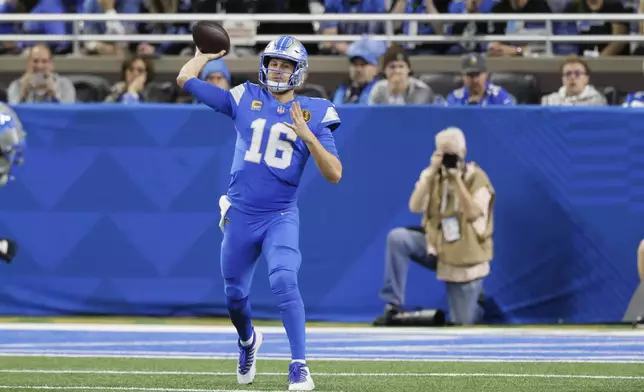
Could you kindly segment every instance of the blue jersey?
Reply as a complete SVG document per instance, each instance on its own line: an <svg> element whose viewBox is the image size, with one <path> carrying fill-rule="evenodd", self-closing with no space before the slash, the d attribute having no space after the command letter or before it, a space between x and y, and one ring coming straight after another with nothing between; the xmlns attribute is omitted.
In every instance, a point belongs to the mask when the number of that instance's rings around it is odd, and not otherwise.
<svg viewBox="0 0 644 392"><path fill-rule="evenodd" d="M502 87L489 82L486 85L485 95L478 104L482 106L493 105L512 105L516 104L515 98L507 91ZM469 105L470 94L469 89L465 87L454 90L447 98L446 105Z"/></svg>
<svg viewBox="0 0 644 392"><path fill-rule="evenodd" d="M297 96L291 103L283 104L276 100L269 91L253 83L247 82L234 88L229 93L231 113L227 113L233 119L237 132L237 138L233 163L231 169L231 180L227 195L234 206L247 213L261 213L287 209L295 206L297 197L296 192L305 166L310 154L306 145L284 122L293 123L289 112L292 102L299 101L309 127L327 151L338 156L332 133L341 123L333 103L324 99Z"/></svg>
<svg viewBox="0 0 644 392"><path fill-rule="evenodd" d="M644 92L638 92L634 93L629 93L625 99L625 100L622 106L625 107L644 107Z"/></svg>

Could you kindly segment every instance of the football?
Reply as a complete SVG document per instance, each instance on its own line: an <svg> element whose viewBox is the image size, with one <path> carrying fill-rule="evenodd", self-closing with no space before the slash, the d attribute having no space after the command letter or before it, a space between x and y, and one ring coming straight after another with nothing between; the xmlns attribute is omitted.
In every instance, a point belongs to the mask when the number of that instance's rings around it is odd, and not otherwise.
<svg viewBox="0 0 644 392"><path fill-rule="evenodd" d="M218 53L224 49L227 54L230 50L230 39L228 34L224 28L218 23L210 21L196 21L192 27L192 34L194 43L203 54L211 54Z"/></svg>

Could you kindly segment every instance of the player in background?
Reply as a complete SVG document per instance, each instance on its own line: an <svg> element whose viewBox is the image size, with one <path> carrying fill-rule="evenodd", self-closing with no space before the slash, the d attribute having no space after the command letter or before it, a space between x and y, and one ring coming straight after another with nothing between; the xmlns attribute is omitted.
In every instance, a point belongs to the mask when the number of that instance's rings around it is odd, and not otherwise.
<svg viewBox="0 0 644 392"><path fill-rule="evenodd" d="M26 136L22 124L14 110L4 103L0 103L0 186L5 186L12 178L12 171L14 167L23 163L23 158ZM12 240L4 238L0 238L0 258L9 264L16 255L17 249L16 243Z"/></svg>
<svg viewBox="0 0 644 392"><path fill-rule="evenodd" d="M225 297L230 318L238 333L240 353L237 372L238 384L250 384L255 378L257 353L262 343L262 333L253 329L248 297L257 258L263 253L268 263L271 290L277 298L282 320L289 340L292 358L288 376L289 390L314 390L314 384L306 363L305 348L305 310L298 286L297 275L301 261L299 246L299 217L296 194L299 182L307 160L311 154L321 174L331 183L338 183L342 176L342 165L339 159L332 133L341 123L333 103L327 100L296 96L293 90L303 84L308 70L307 53L301 42L291 36L283 36L268 44L260 58L259 85L247 82L227 91L197 79L201 68L210 60L221 57L225 52L217 54L203 54L199 53L181 68L177 83L199 100L214 109L231 117L238 132L228 192L220 200L222 218L220 225L224 233L221 249L221 267L225 285Z"/></svg>

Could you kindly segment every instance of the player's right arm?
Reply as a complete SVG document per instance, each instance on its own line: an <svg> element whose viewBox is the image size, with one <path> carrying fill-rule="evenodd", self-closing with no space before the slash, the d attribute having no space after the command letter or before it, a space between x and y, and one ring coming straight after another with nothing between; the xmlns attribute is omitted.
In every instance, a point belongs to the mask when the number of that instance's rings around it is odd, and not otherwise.
<svg viewBox="0 0 644 392"><path fill-rule="evenodd" d="M210 61L222 57L225 53L225 51L215 54L203 54L197 51L196 55L182 67L177 78L177 84L193 95L198 100L217 111L234 118L234 109L239 97L235 99L236 88L231 91L225 90L199 79L198 76L205 65Z"/></svg>

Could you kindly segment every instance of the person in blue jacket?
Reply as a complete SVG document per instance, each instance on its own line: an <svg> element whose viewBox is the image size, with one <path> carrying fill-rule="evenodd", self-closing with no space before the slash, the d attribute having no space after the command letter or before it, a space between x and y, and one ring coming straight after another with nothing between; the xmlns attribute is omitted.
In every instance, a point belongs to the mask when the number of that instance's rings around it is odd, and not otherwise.
<svg viewBox="0 0 644 392"><path fill-rule="evenodd" d="M386 43L366 37L353 43L349 48L347 54L350 62L349 71L350 80L337 88L333 96L332 102L337 106L345 104L362 104L367 105L370 91L374 84L379 80L378 73L378 59L386 50Z"/></svg>
<svg viewBox="0 0 644 392"><path fill-rule="evenodd" d="M481 106L492 105L512 105L516 104L515 98L507 91L502 87L494 84L488 81L488 74L485 62L485 58L480 53L471 53L463 56L462 61L462 71L464 86L453 91L446 99L446 105L477 105Z"/></svg>

